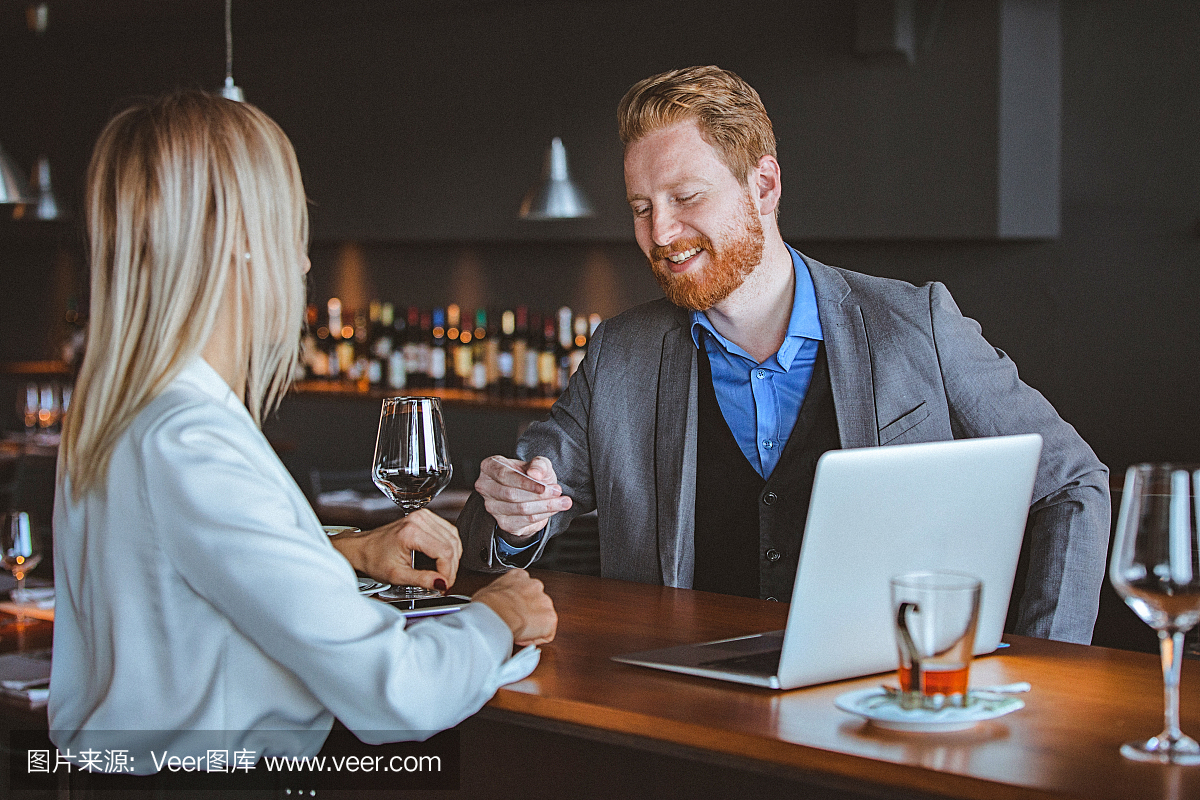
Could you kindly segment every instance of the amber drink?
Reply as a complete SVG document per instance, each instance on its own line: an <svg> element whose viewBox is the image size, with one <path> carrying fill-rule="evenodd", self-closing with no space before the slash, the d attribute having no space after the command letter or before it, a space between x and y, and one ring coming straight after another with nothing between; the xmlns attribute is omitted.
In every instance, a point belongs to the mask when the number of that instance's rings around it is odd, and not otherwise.
<svg viewBox="0 0 1200 800"><path fill-rule="evenodd" d="M919 572L897 576L891 580L892 607L898 654L898 676L901 690L900 701L905 708L935 709L967 705L969 672L973 651L982 591L981 581L973 576L950 572Z"/></svg>

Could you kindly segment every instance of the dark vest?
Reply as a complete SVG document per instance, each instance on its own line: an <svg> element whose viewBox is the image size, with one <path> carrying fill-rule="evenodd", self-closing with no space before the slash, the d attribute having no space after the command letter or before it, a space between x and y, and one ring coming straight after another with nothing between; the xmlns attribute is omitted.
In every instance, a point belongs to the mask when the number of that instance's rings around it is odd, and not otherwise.
<svg viewBox="0 0 1200 800"><path fill-rule="evenodd" d="M723 417L715 392L706 348L699 347L697 461L694 589L788 602L795 577L817 460L825 451L841 448L825 350L822 342L815 361L812 379L796 422L774 471L765 482L747 460Z"/></svg>

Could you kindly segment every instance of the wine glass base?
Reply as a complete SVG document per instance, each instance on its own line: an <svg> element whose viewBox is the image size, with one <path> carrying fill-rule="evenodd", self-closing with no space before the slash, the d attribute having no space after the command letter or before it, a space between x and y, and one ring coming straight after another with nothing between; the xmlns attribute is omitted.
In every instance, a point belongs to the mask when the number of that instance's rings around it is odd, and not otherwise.
<svg viewBox="0 0 1200 800"><path fill-rule="evenodd" d="M416 586L398 586L394 585L376 594L376 598L388 601L429 599L443 596L443 592Z"/></svg>
<svg viewBox="0 0 1200 800"><path fill-rule="evenodd" d="M1121 746L1120 751L1124 757L1136 761L1165 764L1194 765L1200 764L1200 745L1194 740L1187 736L1174 740L1159 736L1143 742L1130 742Z"/></svg>

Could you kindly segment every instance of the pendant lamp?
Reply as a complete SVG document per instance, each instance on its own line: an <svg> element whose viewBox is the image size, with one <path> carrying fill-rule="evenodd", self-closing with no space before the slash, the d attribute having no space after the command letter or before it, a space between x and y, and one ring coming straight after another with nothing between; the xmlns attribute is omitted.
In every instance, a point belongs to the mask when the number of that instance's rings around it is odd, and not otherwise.
<svg viewBox="0 0 1200 800"><path fill-rule="evenodd" d="M570 179L565 148L560 138L555 136L547 151L541 180L526 193L520 208L520 219L533 220L585 218L594 215L593 206L581 189Z"/></svg>
<svg viewBox="0 0 1200 800"><path fill-rule="evenodd" d="M0 204L28 204L36 201L29 189L22 172L0 145Z"/></svg>
<svg viewBox="0 0 1200 800"><path fill-rule="evenodd" d="M232 33L231 14L232 0L226 0L225 9L226 70L226 76L224 84L220 91L222 97L244 103L245 99L243 90L235 84L232 75Z"/></svg>
<svg viewBox="0 0 1200 800"><path fill-rule="evenodd" d="M37 198L30 190L23 172L0 145L0 204L9 205L24 205L37 202ZM45 32L48 16L48 6L44 3L30 5L26 10L26 18L29 28L40 35ZM23 209L17 209L15 216L19 218Z"/></svg>
<svg viewBox="0 0 1200 800"><path fill-rule="evenodd" d="M43 154L38 160L34 170L33 191L35 198L35 217L40 220L57 220L64 216L52 187L49 159Z"/></svg>

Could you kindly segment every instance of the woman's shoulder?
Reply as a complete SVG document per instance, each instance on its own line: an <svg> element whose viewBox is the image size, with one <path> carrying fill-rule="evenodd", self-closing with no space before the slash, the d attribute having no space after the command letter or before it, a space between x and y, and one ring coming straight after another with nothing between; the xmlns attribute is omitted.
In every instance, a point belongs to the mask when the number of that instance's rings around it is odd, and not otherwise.
<svg viewBox="0 0 1200 800"><path fill-rule="evenodd" d="M127 433L129 441L144 459L167 457L172 459L182 454L208 452L218 449L230 449L251 452L257 449L261 434L243 406L232 404L206 387L196 385L184 377L174 380L136 416Z"/></svg>

